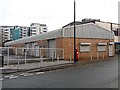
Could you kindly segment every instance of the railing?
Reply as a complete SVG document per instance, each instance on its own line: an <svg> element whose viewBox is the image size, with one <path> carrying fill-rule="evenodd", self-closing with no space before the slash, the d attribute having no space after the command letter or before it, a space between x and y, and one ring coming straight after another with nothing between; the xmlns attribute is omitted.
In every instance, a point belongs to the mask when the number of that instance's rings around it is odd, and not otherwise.
<svg viewBox="0 0 120 90"><path fill-rule="evenodd" d="M11 69L20 69L18 70L25 69L30 69L43 67L48 66L61 64L65 63L69 63L69 61L65 61L64 58L64 49L60 48L24 48L8 47L0 47L0 52L4 57L4 67Z"/></svg>

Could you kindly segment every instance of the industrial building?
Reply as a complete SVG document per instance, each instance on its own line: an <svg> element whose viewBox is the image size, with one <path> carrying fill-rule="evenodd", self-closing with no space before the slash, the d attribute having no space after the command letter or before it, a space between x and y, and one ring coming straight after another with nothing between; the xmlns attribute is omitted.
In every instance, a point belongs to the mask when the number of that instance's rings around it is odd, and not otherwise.
<svg viewBox="0 0 120 90"><path fill-rule="evenodd" d="M120 24L107 22L96 22L96 26L97 25L107 30L115 32L114 33L114 37L115 51L116 53L120 52Z"/></svg>
<svg viewBox="0 0 120 90"><path fill-rule="evenodd" d="M77 48L79 52L78 51L79 57L79 61L86 60L102 59L106 58L110 56L114 56L115 55L114 42L114 32L112 31L110 31L100 27L93 23L88 23L84 24L76 25L76 48ZM36 55L34 56L40 56L40 53L38 48L60 48L64 49L64 58L65 60L69 60L71 56L72 61L74 58L74 37L74 33L73 26L66 26L60 29L44 33L44 34L35 35L35 36L28 37L21 39L5 43L5 46L9 46L19 48L37 48L32 52L37 52L35 53ZM52 51L48 51L48 56L51 56Z"/></svg>

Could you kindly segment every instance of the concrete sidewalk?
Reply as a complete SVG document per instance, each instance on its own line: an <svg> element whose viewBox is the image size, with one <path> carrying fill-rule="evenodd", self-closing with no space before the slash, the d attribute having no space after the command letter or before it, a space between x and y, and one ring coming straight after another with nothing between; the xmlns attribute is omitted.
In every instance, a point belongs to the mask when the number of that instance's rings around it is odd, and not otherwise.
<svg viewBox="0 0 120 90"><path fill-rule="evenodd" d="M92 60L88 62L77 62L75 65L73 61L69 62L71 61L67 61L63 60L65 61L61 61L60 60L59 65L57 61L53 63L54 62L44 62L43 66L42 67L40 63L35 63L25 65L27 66L21 65L19 67L19 68L18 70L18 66L12 65L8 67L9 66L3 66L5 67L1 68L0 69L2 73L3 74L7 74L19 72L32 72L47 71L54 70L68 68L77 67L89 64L92 64L102 62L111 60L115 59L119 59L118 58L117 54L115 57L111 57L103 60Z"/></svg>
<svg viewBox="0 0 120 90"><path fill-rule="evenodd" d="M2 74L6 74L18 72L21 72L28 71L41 69L40 70L46 69L44 70L49 69L57 68L60 67L58 68L66 66L73 64L74 63L69 61L63 60L59 60L61 61L47 62L48 61L44 62L39 62L31 63L21 64L17 65L19 64L11 65L5 65L5 66L0 68L1 72L0 73Z"/></svg>

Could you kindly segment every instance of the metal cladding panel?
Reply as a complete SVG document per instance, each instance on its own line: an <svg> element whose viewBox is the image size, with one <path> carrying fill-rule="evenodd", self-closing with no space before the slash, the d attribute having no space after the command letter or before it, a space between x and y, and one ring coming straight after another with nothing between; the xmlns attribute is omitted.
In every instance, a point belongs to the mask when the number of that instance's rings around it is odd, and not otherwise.
<svg viewBox="0 0 120 90"><path fill-rule="evenodd" d="M63 29L64 34L63 37L74 37L74 31L72 27L68 28Z"/></svg>
<svg viewBox="0 0 120 90"><path fill-rule="evenodd" d="M90 27L88 26L83 26L83 31L82 35L83 33L83 38L89 38Z"/></svg>
<svg viewBox="0 0 120 90"><path fill-rule="evenodd" d="M21 39L9 42L8 42L4 45L11 45L15 44L24 43L32 42L40 40L52 39L60 37L62 37L62 29L58 29L58 30L53 31L42 34L29 37L28 37Z"/></svg>
<svg viewBox="0 0 120 90"><path fill-rule="evenodd" d="M113 32L106 30L97 26L93 24L88 24L86 25L82 25L76 26L76 37L79 38L92 38L107 39L114 39L114 37L112 36L114 36ZM71 27L63 29L64 35L62 36L67 37L74 37L74 27Z"/></svg>
<svg viewBox="0 0 120 90"><path fill-rule="evenodd" d="M83 36L82 31L83 33L82 28L82 27L76 27L76 37L83 37L82 34Z"/></svg>

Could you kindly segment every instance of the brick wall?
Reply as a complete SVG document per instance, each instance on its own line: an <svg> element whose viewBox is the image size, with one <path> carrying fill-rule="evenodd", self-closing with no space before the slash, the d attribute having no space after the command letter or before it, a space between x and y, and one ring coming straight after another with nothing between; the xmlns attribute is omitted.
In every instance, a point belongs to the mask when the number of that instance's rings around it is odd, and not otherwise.
<svg viewBox="0 0 120 90"><path fill-rule="evenodd" d="M83 38L85 39L76 38L76 49L78 49L79 53L79 59L80 61L85 60L89 60L91 59L91 55L92 55L92 59L97 59L97 55L99 55L99 59L107 58L109 55L109 44L110 40L106 39L107 40L103 39L90 39L86 38L88 39ZM63 48L64 50L64 56L65 60L70 60L70 55L73 61L74 57L74 39L72 38L58 38L54 40L56 40L56 48ZM80 52L80 43L91 43L91 52ZM98 54L97 48L97 44L99 43L107 43L106 50L106 52L99 52ZM43 45L44 47L42 48L48 48L48 40L45 40L41 41L35 41L36 44L37 42L39 46ZM26 45L24 44L18 44L16 45L12 45L12 47L20 48ZM115 56L114 44L113 46L113 53ZM113 42L113 41L114 40L110 41ZM15 48L14 51L15 53Z"/></svg>
<svg viewBox="0 0 120 90"><path fill-rule="evenodd" d="M109 45L106 46L106 52L100 52L98 53L97 48L97 44L100 43L105 43L109 44L110 41L109 40L97 39L78 39L77 37L76 42L76 49L78 49L79 53L79 60L90 60L91 59L91 55L92 55L92 59L97 59L97 54L99 55L99 59L107 58L109 55ZM70 60L70 54L73 60L74 58L74 39L72 38L59 38L57 39L56 40L56 47L59 48L64 48L64 57L66 60ZM80 52L80 43L91 43L91 52ZM113 47L113 52L115 55L114 50L115 52L114 48L114 44Z"/></svg>

